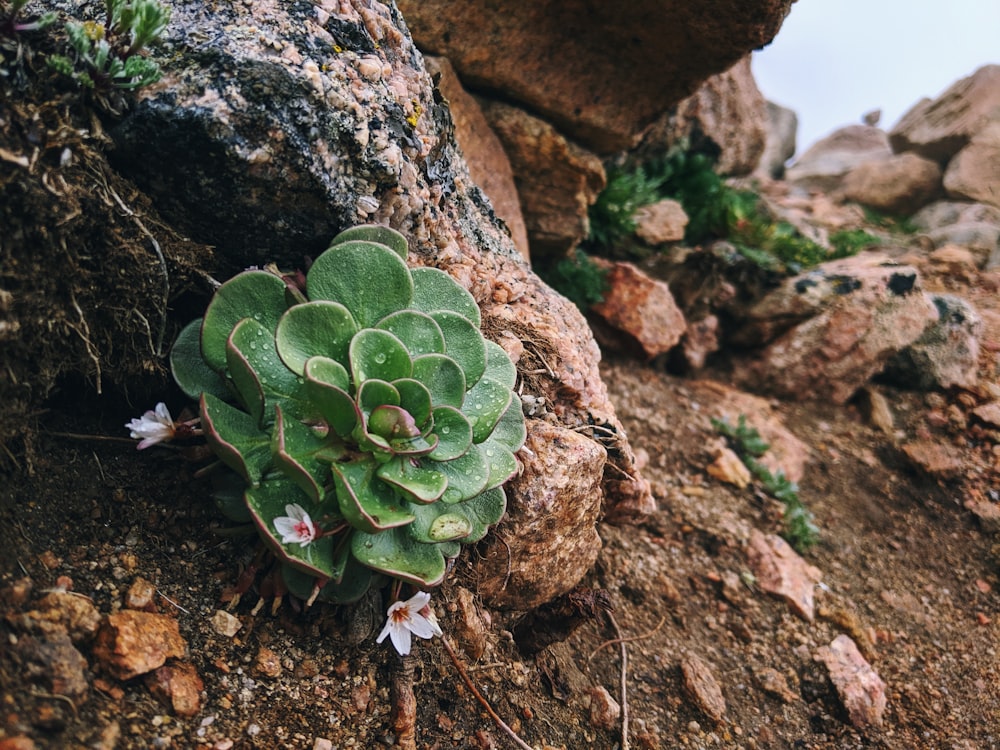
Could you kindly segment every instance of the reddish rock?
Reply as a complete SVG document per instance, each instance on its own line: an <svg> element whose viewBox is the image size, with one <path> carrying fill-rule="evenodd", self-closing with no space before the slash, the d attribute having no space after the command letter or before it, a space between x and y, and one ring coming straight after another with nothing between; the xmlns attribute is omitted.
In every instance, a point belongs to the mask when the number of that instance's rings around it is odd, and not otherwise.
<svg viewBox="0 0 1000 750"><path fill-rule="evenodd" d="M944 175L944 187L949 197L974 201L1000 208L1000 197L997 193L997 177L1000 173L1000 118L986 126L972 137L969 143L951 159ZM1000 75L996 82L1000 92Z"/></svg>
<svg viewBox="0 0 1000 750"><path fill-rule="evenodd" d="M588 209L606 184L604 166L597 157L569 140L548 123L509 104L483 100L482 112L500 140L509 158L522 209L532 255L535 258L564 256L589 234Z"/></svg>
<svg viewBox="0 0 1000 750"><path fill-rule="evenodd" d="M681 355L687 368L691 370L699 370L703 368L709 356L719 350L719 319L714 315L709 315L697 321L689 321L684 335L681 342Z"/></svg>
<svg viewBox="0 0 1000 750"><path fill-rule="evenodd" d="M929 203L942 190L942 172L938 163L911 153L904 153L882 160L864 163L854 167L844 178L838 194L843 198L880 211L899 216L908 216Z"/></svg>
<svg viewBox="0 0 1000 750"><path fill-rule="evenodd" d="M635 235L648 245L655 247L660 245L683 240L686 227L689 219L682 206L677 200L665 199L640 207L633 216L636 226Z"/></svg>
<svg viewBox="0 0 1000 750"><path fill-rule="evenodd" d="M600 477L605 458L605 448L579 433L547 422L529 420L526 446L534 456L521 475L512 480L507 489L508 507L506 516L480 546L481 556L473 565L479 581L478 594L491 606L515 610L530 610L567 592L574 587L593 565L602 544L595 525L601 509Z"/></svg>
<svg viewBox="0 0 1000 750"><path fill-rule="evenodd" d="M627 341L638 345L647 360L666 353L680 341L686 329L686 322L666 283L651 278L630 263L622 262L613 263L595 258L596 263L607 271L606 279L608 286L603 302L593 305L591 310L618 332L625 334ZM621 336L598 336L605 346L613 347L622 343Z"/></svg>
<svg viewBox="0 0 1000 750"><path fill-rule="evenodd" d="M137 577L130 586L125 599L125 606L129 609L155 611L155 606L154 599L156 591L156 587L149 581L141 577Z"/></svg>
<svg viewBox="0 0 1000 750"><path fill-rule="evenodd" d="M863 125L852 125L839 129L812 145L786 171L786 180L802 188L831 192L839 187L844 176L853 169L863 164L888 159L892 154L886 133L875 127Z"/></svg>
<svg viewBox="0 0 1000 750"><path fill-rule="evenodd" d="M911 462L928 474L944 479L953 478L960 476L966 464L963 452L960 448L949 444L928 440L919 440L902 445L902 450Z"/></svg>
<svg viewBox="0 0 1000 750"><path fill-rule="evenodd" d="M448 102L455 128L455 138L463 153L472 178L489 198L496 214L508 227L514 244L525 259L529 259L529 244L525 223L510 161L501 142L487 121L478 102L463 87L447 58L427 56L423 59L427 70L434 78L437 86Z"/></svg>
<svg viewBox="0 0 1000 750"><path fill-rule="evenodd" d="M184 656L187 646L180 634L177 621L165 615L131 610L124 610L108 616L99 629L96 642L92 652L94 657L101 666L118 679L125 680L147 673L163 665L168 658L180 658Z"/></svg>
<svg viewBox="0 0 1000 750"><path fill-rule="evenodd" d="M152 695L172 709L176 715L187 717L196 715L201 709L201 695L204 685L194 666L184 661L163 666L146 675L145 682Z"/></svg>
<svg viewBox="0 0 1000 750"><path fill-rule="evenodd" d="M489 624L486 617L477 605L475 595L467 589L459 586L454 589L455 604L457 608L453 624L453 634L460 645L471 660L476 661L484 654L487 644L487 634L489 630Z"/></svg>
<svg viewBox="0 0 1000 750"><path fill-rule="evenodd" d="M799 696L790 688L784 675L775 669L771 668L764 668L755 672L754 676L763 691L768 694L786 704L790 704L799 700Z"/></svg>
<svg viewBox="0 0 1000 750"><path fill-rule="evenodd" d="M750 471L738 456L730 448L720 448L716 453L714 461L706 467L706 472L715 479L732 484L742 489L749 485L752 477Z"/></svg>
<svg viewBox="0 0 1000 750"><path fill-rule="evenodd" d="M937 276L964 280L967 284L974 278L979 264L975 254L967 248L951 244L946 244L930 253L927 259L930 272Z"/></svg>
<svg viewBox="0 0 1000 750"><path fill-rule="evenodd" d="M17 656L17 660L30 680L39 682L46 687L49 693L68 697L77 707L86 702L89 691L88 672L88 665L86 660L73 644L65 632L53 632L39 638L29 635L19 637L13 647Z"/></svg>
<svg viewBox="0 0 1000 750"><path fill-rule="evenodd" d="M528 4L511 0L496 2L459 2L455 0L403 0L397 4L421 50L449 57L465 84L503 93L505 99L523 103L578 141L599 152L608 153L629 148L648 125L695 90L706 78L724 71L773 38L790 6L785 0L758 0L735 4L712 0L691 4L641 0L626 4L584 3L561 0L542 0Z"/></svg>
<svg viewBox="0 0 1000 750"><path fill-rule="evenodd" d="M36 744L30 737L22 735L17 736L0 738L0 750L36 750Z"/></svg>
<svg viewBox="0 0 1000 750"><path fill-rule="evenodd" d="M701 712L717 724L722 723L725 718L727 707L725 699L718 681L715 676L713 667L696 655L688 653L683 657L680 665L684 689L687 694Z"/></svg>
<svg viewBox="0 0 1000 750"><path fill-rule="evenodd" d="M282 667L281 660L277 653L266 646L261 646L255 655L252 667L252 671L256 676L274 679L280 676L282 672Z"/></svg>
<svg viewBox="0 0 1000 750"><path fill-rule="evenodd" d="M21 614L7 616L10 622L24 631L47 634L67 634L75 645L89 642L95 634L101 621L101 615L89 598L68 592L52 591L36 602L34 610Z"/></svg>
<svg viewBox="0 0 1000 750"><path fill-rule="evenodd" d="M934 100L923 99L906 112L889 133L894 152L910 151L943 164L963 148L984 126L990 119L994 119L1000 103L1000 65L987 65L953 84Z"/></svg>
<svg viewBox="0 0 1000 750"><path fill-rule="evenodd" d="M977 407L971 411L977 419L993 428L1000 428L1000 401L993 401Z"/></svg>
<svg viewBox="0 0 1000 750"><path fill-rule="evenodd" d="M617 726L621 715L621 707L618 703L603 686L597 686L589 691L588 695L590 702L589 712L591 725L599 729L610 730Z"/></svg>
<svg viewBox="0 0 1000 750"><path fill-rule="evenodd" d="M814 657L826 666L833 684L853 726L861 731L882 726L882 721L887 702L884 683L877 673L861 654L853 640L849 636L842 634L834 639L829 646L821 647Z"/></svg>
<svg viewBox="0 0 1000 750"><path fill-rule="evenodd" d="M795 614L810 622L814 620L814 588L821 579L820 570L806 563L782 538L775 535L766 535L753 529L747 548L748 562L756 578L757 585L764 591L784 599Z"/></svg>

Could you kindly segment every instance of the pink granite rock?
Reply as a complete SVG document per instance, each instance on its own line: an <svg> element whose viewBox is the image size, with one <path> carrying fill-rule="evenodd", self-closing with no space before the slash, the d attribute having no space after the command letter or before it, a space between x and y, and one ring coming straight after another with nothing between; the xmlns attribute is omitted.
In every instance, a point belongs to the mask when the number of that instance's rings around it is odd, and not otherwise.
<svg viewBox="0 0 1000 750"><path fill-rule="evenodd" d="M885 683L860 652L852 639L844 634L840 634L827 646L819 648L814 658L826 666L833 684L853 726L860 731L881 726L887 702Z"/></svg>
<svg viewBox="0 0 1000 750"><path fill-rule="evenodd" d="M775 535L766 535L755 529L751 533L747 549L748 562L756 578L757 585L764 591L784 599L795 614L807 621L812 622L814 618L814 588L821 579L820 570L806 563L782 538Z"/></svg>

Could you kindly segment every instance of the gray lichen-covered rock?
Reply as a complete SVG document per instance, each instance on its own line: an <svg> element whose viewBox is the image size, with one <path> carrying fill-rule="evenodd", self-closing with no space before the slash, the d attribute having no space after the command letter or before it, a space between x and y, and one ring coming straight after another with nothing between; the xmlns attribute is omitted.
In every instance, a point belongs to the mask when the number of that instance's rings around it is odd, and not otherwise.
<svg viewBox="0 0 1000 750"><path fill-rule="evenodd" d="M640 479L622 482L622 475L636 477L633 457L597 369L600 354L585 321L573 305L541 283L524 262L470 175L453 139L451 114L433 86L396 7L365 0L325 0L304 4L177 4L164 46L156 52L166 72L161 83L144 91L140 102L114 131L116 164L155 198L164 215L190 236L215 246L220 273L228 274L246 265L273 262L298 268L321 252L340 229L366 221L391 226L407 236L412 264L441 267L469 289L481 307L486 335L522 341L521 374L532 368L532 387L546 399L551 415L564 429L596 424L620 437L605 487L604 510L617 519L640 517L653 507L649 487ZM589 462L577 469L591 494L575 502L600 505L604 460ZM597 532L582 526L572 529L593 542ZM532 472L535 459L525 454L525 472ZM542 557L531 563L540 570L551 562ZM510 511L515 514L520 500L513 491ZM542 474L537 481L541 489L551 480ZM575 433L601 451L598 443Z"/></svg>
<svg viewBox="0 0 1000 750"><path fill-rule="evenodd" d="M501 93L505 99L522 104L583 145L604 154L630 147L648 124L697 88L704 80L733 66L741 57L773 40L792 3L787 0L676 2L642 0L626 3L585 3L560 0L481 2L459 2L455 0L401 0L399 4L421 49L449 57L465 84Z"/></svg>

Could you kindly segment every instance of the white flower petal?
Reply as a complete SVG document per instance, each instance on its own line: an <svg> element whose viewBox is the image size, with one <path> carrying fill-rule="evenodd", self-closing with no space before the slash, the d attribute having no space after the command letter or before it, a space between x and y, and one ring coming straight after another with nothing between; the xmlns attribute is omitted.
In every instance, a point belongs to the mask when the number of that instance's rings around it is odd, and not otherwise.
<svg viewBox="0 0 1000 750"><path fill-rule="evenodd" d="M390 636L393 644L399 654L404 656L409 654L411 650L411 646L412 642L410 630L404 625L397 625L390 630Z"/></svg>
<svg viewBox="0 0 1000 750"><path fill-rule="evenodd" d="M440 632L435 633L435 628L427 618L419 614L412 614L410 620L407 625L409 631L421 638L429 639Z"/></svg>

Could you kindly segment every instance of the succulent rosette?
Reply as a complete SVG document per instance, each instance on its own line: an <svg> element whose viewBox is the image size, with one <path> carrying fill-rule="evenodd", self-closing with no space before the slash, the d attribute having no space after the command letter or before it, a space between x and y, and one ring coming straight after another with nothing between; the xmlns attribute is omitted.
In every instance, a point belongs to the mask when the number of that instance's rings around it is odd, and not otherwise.
<svg viewBox="0 0 1000 750"><path fill-rule="evenodd" d="M250 520L281 561L286 582L294 593L339 602L354 601L386 576L424 587L439 585L462 544L478 542L506 511L504 484L519 468L514 454L523 446L526 432L519 399L513 395L516 369L502 348L482 336L480 312L470 293L439 268L408 268L406 239L386 227L360 226L341 233L307 271L304 293L269 271L247 270L219 287L204 314L182 331L171 353L171 368L179 387L199 401L203 432L218 458L243 480L240 493L219 495L220 507L236 519Z"/></svg>

